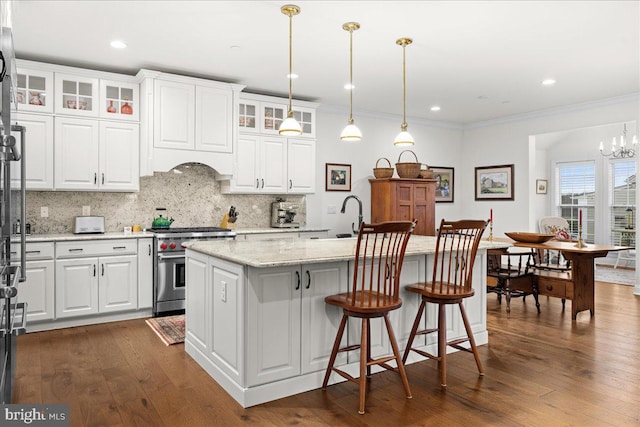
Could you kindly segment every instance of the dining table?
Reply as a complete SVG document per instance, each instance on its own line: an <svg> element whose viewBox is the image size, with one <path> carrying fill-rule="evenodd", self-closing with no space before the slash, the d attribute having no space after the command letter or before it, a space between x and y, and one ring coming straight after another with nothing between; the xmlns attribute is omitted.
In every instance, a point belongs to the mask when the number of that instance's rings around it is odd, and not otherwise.
<svg viewBox="0 0 640 427"><path fill-rule="evenodd" d="M570 269L566 270L536 268L534 272L537 278L538 290L539 295L546 295L571 300L572 319L576 320L578 312L589 310L591 316L595 315L595 258L605 257L610 252L625 251L633 248L626 246L620 246L588 243L572 241L551 240L541 243L519 242L510 239L514 246L544 251L559 251L565 259L570 261Z"/></svg>

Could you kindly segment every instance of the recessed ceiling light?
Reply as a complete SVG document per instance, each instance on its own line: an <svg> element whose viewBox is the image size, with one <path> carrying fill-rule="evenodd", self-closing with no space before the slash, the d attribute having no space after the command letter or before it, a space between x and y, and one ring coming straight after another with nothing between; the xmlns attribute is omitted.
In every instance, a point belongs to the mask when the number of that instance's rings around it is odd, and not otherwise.
<svg viewBox="0 0 640 427"><path fill-rule="evenodd" d="M292 79L297 79L299 76L295 73L290 73L292 74L287 74L287 78L294 80Z"/></svg>
<svg viewBox="0 0 640 427"><path fill-rule="evenodd" d="M120 40L114 40L110 42L110 46L117 49L123 49L127 47L127 44L124 42Z"/></svg>
<svg viewBox="0 0 640 427"><path fill-rule="evenodd" d="M440 111L441 109L441 107L437 105L435 105L431 107L430 110L436 112L436 111Z"/></svg>
<svg viewBox="0 0 640 427"><path fill-rule="evenodd" d="M489 96L485 95L481 95L476 98L480 100L485 100L489 98Z"/></svg>
<svg viewBox="0 0 640 427"><path fill-rule="evenodd" d="M347 83L344 85L344 89L348 90L352 90L355 89L355 85L354 85L350 83Z"/></svg>
<svg viewBox="0 0 640 427"><path fill-rule="evenodd" d="M240 49L240 46L236 45L233 45L231 46L230 47L231 50L236 50Z"/></svg>
<svg viewBox="0 0 640 427"><path fill-rule="evenodd" d="M556 80L551 78L549 78L542 81L541 84L545 86L551 86L555 84L556 82Z"/></svg>

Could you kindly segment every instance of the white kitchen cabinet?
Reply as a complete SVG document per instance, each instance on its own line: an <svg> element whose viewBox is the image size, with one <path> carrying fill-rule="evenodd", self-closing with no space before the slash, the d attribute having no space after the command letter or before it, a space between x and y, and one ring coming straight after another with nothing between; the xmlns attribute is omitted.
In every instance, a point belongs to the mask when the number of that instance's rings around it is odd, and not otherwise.
<svg viewBox="0 0 640 427"><path fill-rule="evenodd" d="M260 132L260 103L257 101L247 100L241 99L238 104L238 128L240 132L251 132L253 133Z"/></svg>
<svg viewBox="0 0 640 427"><path fill-rule="evenodd" d="M300 193L302 194L315 192L315 151L316 153L315 141L311 140L289 138L287 143L288 147L287 153L288 157L287 162L287 193Z"/></svg>
<svg viewBox="0 0 640 427"><path fill-rule="evenodd" d="M55 172L54 187L58 190L93 190L116 191L137 191L139 187L139 153L138 149L139 135L138 125L131 123L108 122L75 118L55 117L55 139L54 144Z"/></svg>
<svg viewBox="0 0 640 427"><path fill-rule="evenodd" d="M235 172L230 183L229 192L248 193L286 193L286 164L287 158L286 139L275 137L265 137L254 135L239 135L236 150L236 161Z"/></svg>
<svg viewBox="0 0 640 427"><path fill-rule="evenodd" d="M152 308L153 300L153 252L152 248L153 240L152 238L142 238L138 240L138 309L148 308Z"/></svg>
<svg viewBox="0 0 640 427"><path fill-rule="evenodd" d="M232 153L233 144L233 92L229 89L225 89L201 86L196 86L195 101L195 151L202 151L226 153Z"/></svg>
<svg viewBox="0 0 640 427"><path fill-rule="evenodd" d="M258 133L266 135L279 135L279 127L283 120L287 117L288 107L288 99L279 98L268 96L249 94L242 93L238 105L238 113L236 123L240 132L245 132ZM292 105L294 118L300 123L302 130L301 137L311 138L315 138L316 134L316 108L318 104L294 100Z"/></svg>
<svg viewBox="0 0 640 427"><path fill-rule="evenodd" d="M50 71L40 70L23 67L17 67L17 90L16 97L17 111L48 113L53 113L54 85L54 73Z"/></svg>
<svg viewBox="0 0 640 427"><path fill-rule="evenodd" d="M60 73L55 72L55 108L54 110L56 114L72 115L86 117L99 117L99 78L77 75Z"/></svg>
<svg viewBox="0 0 640 427"><path fill-rule="evenodd" d="M137 255L126 255L128 256L108 257L102 257L98 259L100 267L100 274L98 286L99 291L98 295L99 311L101 313L136 309L138 305L137 266Z"/></svg>
<svg viewBox="0 0 640 427"><path fill-rule="evenodd" d="M118 120L137 121L139 117L140 104L139 97L139 84L112 80L108 80L100 79L100 117L109 120Z"/></svg>
<svg viewBox="0 0 640 427"><path fill-rule="evenodd" d="M26 128L26 141L24 154L26 162L26 188L29 190L52 190L54 186L54 124L52 116L35 114L17 113L15 123ZM19 183L20 177L20 164L16 162L12 167L12 175L14 183ZM21 144L19 132L13 132L18 146Z"/></svg>
<svg viewBox="0 0 640 427"><path fill-rule="evenodd" d="M247 386L254 386L326 369L332 346L342 314L340 309L326 307L324 299L327 295L347 291L347 262L264 269L249 268L247 292ZM340 354L335 365L346 364L346 355ZM345 333L344 342L347 338Z"/></svg>
<svg viewBox="0 0 640 427"><path fill-rule="evenodd" d="M18 302L27 302L27 326L31 323L46 320L50 320L54 318L54 294L55 290L54 261L54 242L39 242L37 243L27 243L25 248L27 281L18 284L18 293L17 298ZM19 261L21 256L18 244L11 244L12 259Z"/></svg>
<svg viewBox="0 0 640 427"><path fill-rule="evenodd" d="M95 120L88 120L79 118L55 117L55 132L54 151L55 165L54 170L55 176L54 185L56 189L79 190L98 189L99 141L99 122Z"/></svg>
<svg viewBox="0 0 640 427"><path fill-rule="evenodd" d="M133 238L121 240L62 242L56 244L56 271L55 276L56 318L62 318L93 314L138 309L137 243Z"/></svg>
<svg viewBox="0 0 640 427"><path fill-rule="evenodd" d="M102 190L135 191L139 190L139 125L132 123L110 122L100 121L99 170L100 177L98 188Z"/></svg>
<svg viewBox="0 0 640 427"><path fill-rule="evenodd" d="M161 80L155 80L154 119L154 147L187 150L193 150L195 146L195 86L191 84Z"/></svg>

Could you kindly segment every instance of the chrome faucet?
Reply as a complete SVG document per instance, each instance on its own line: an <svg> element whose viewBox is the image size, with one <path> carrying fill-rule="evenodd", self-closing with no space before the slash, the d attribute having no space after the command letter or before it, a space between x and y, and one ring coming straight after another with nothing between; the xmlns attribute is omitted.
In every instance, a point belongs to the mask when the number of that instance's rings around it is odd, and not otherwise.
<svg viewBox="0 0 640 427"><path fill-rule="evenodd" d="M355 199L357 202L359 207L358 218L358 229L354 228L355 223L352 223L352 228L353 234L358 234L359 230L360 227L363 222L363 216L362 211L363 209L361 200L356 196L354 195L350 195L345 198L342 205L341 211L344 215L347 202L350 199Z"/></svg>

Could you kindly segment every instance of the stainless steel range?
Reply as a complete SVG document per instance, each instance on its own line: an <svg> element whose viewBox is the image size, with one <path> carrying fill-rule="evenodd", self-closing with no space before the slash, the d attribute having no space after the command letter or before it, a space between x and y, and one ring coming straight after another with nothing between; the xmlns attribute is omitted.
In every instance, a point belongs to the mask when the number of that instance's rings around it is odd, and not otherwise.
<svg viewBox="0 0 640 427"><path fill-rule="evenodd" d="M171 312L184 311L185 307L185 248L190 242L206 240L221 239L233 240L236 236L236 231L218 227L198 227L194 228L168 228L150 229L154 234L154 267L153 274L154 292L153 315L157 316Z"/></svg>

